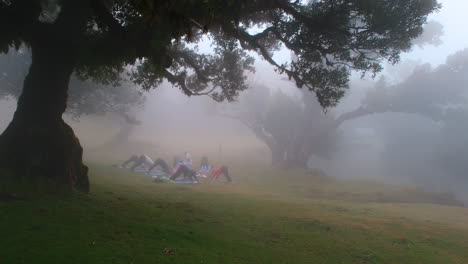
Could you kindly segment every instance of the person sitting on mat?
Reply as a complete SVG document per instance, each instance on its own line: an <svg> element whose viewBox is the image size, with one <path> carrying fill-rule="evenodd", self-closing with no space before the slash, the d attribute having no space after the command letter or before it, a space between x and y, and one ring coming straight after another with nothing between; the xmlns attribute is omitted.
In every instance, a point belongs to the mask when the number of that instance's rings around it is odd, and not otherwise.
<svg viewBox="0 0 468 264"><path fill-rule="evenodd" d="M188 166L186 167L191 167L193 164L192 160L191 155L189 152L185 152L184 154L184 158L180 160L182 164Z"/></svg>
<svg viewBox="0 0 468 264"><path fill-rule="evenodd" d="M147 167L151 167L153 164L154 163L152 159L147 156L147 155L144 154L140 156L134 155L132 156L121 165L122 167L127 168L127 164L128 165L133 162L134 163L133 166L130 167L130 170L134 171L136 168L142 165Z"/></svg>
<svg viewBox="0 0 468 264"><path fill-rule="evenodd" d="M220 167L214 168L212 169L211 178L213 180L218 180L221 174L223 174L227 180L228 182L232 182L232 178L229 175L228 167L226 166L222 166Z"/></svg>

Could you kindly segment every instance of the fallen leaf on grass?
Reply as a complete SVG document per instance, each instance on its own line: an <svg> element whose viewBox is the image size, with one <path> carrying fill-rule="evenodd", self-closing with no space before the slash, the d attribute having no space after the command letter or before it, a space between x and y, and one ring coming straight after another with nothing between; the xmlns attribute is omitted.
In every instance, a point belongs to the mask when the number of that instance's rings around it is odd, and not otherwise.
<svg viewBox="0 0 468 264"><path fill-rule="evenodd" d="M164 248L163 253L167 255L173 255L175 254L175 250L170 248Z"/></svg>

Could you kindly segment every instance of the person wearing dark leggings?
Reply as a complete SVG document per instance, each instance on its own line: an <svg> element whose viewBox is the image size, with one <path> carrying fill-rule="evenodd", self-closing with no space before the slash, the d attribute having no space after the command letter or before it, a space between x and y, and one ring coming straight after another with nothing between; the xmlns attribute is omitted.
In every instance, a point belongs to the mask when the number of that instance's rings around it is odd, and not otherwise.
<svg viewBox="0 0 468 264"><path fill-rule="evenodd" d="M129 164L133 162L134 163L130 170L134 171L135 169L141 165L145 165L145 166L149 167L153 165L153 161L146 155L136 156L138 155L134 155L131 157L120 166L125 167Z"/></svg>
<svg viewBox="0 0 468 264"><path fill-rule="evenodd" d="M151 170L158 166L160 166L164 172L168 174L169 176L171 173L171 171L167 163L162 159L157 159L153 164L148 170L148 172L151 172Z"/></svg>
<svg viewBox="0 0 468 264"><path fill-rule="evenodd" d="M174 181L176 179L180 176L188 177L189 178L193 181L199 182L199 181L196 175L196 171L192 169L191 169L185 165L180 165L177 170L170 178L170 179Z"/></svg>
<svg viewBox="0 0 468 264"><path fill-rule="evenodd" d="M211 166L208 161L208 159L205 155L204 157L202 157L198 173L199 178L200 177L207 178L208 174L211 170Z"/></svg>
<svg viewBox="0 0 468 264"><path fill-rule="evenodd" d="M200 167L200 169L206 169L210 167L208 160L209 159L205 156L203 156L201 160Z"/></svg>

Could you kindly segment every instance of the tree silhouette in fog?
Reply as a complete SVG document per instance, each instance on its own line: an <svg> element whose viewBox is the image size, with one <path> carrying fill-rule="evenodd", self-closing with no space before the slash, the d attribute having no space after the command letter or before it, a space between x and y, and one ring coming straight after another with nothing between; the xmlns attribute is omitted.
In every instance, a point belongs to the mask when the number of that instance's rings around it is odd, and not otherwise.
<svg viewBox="0 0 468 264"><path fill-rule="evenodd" d="M23 43L32 49L32 62L12 121L0 137L0 167L14 177L22 177L62 189L74 187L85 192L89 191L88 170L82 161L82 148L72 129L61 119L67 106L68 86L72 75L95 82L117 82L122 71L128 66L133 65L132 80L146 89L156 86L166 79L188 95L206 94L219 101L233 99L246 88L244 72L252 69L252 59L246 51L254 51L301 87L314 91L321 106L328 107L336 104L347 88L350 70L380 72L382 59L397 63L400 53L411 48L411 40L420 35L428 14L439 8L436 0L394 0L378 1L360 0L352 1L330 0L293 1L287 0L196 1L142 0L0 0L0 50L7 53L12 46L19 48ZM283 47L291 50L298 58L294 61L282 64L275 61L273 52ZM211 53L202 52L195 45L208 37L213 44Z"/></svg>
<svg viewBox="0 0 468 264"><path fill-rule="evenodd" d="M467 134L468 102L468 48L449 56L444 64L434 68L428 65L419 65L408 78L396 84L390 85L384 79L379 82L368 92L359 108L349 113L357 116L370 115L381 115L382 123L377 127L377 131L385 146L382 156L386 169L402 176L411 178L421 182L437 182L454 186L461 183L466 184L467 180L465 172L468 168L465 159L468 154L468 138ZM390 119L388 113L400 113L400 121L405 121L406 117L412 116L412 120L425 120L426 126L421 125L408 127ZM420 173L424 168L430 171L425 173Z"/></svg>

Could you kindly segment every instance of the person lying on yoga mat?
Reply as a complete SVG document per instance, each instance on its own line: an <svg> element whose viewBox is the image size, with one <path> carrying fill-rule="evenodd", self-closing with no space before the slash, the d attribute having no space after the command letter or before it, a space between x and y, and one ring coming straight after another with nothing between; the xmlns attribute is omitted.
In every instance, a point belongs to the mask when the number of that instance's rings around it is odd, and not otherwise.
<svg viewBox="0 0 468 264"><path fill-rule="evenodd" d="M146 155L142 154L144 155L139 156L135 155L132 156L121 165L122 167L126 168L128 164L134 163L130 170L134 171L136 168L142 165L147 167L151 167L153 164L154 163L153 160Z"/></svg>
<svg viewBox="0 0 468 264"><path fill-rule="evenodd" d="M196 173L197 172L185 165L185 161L176 157L174 160L174 166L172 172L170 171L169 167L165 161L161 159L157 159L155 162L150 158L146 155L136 156L138 155L134 155L131 157L120 166L127 167L130 163L134 163L130 169L133 171L141 165L148 167L148 173L157 166L160 166L164 171L170 175L171 180L174 180L180 176L184 176L184 178L188 178L193 181L199 182L196 176Z"/></svg>
<svg viewBox="0 0 468 264"><path fill-rule="evenodd" d="M199 183L199 181L196 175L197 174L195 170L191 169L185 165L181 164L180 164L177 169L172 175L170 178L173 182L174 181L180 176L184 176L184 178L188 178L192 181L195 181Z"/></svg>
<svg viewBox="0 0 468 264"><path fill-rule="evenodd" d="M149 168L147 172L150 173L155 167L160 166L163 172L164 172L168 175L172 174L171 173L171 170L167 163L162 159L158 158Z"/></svg>
<svg viewBox="0 0 468 264"><path fill-rule="evenodd" d="M148 174L154 168L158 166L160 166L165 173L169 176L171 180L174 180L180 176L184 176L184 178L188 178L192 181L194 181L199 182L196 176L196 172L185 165L184 166L184 161L181 160L176 157L175 156L172 172L171 171L167 163L162 159L158 158L148 170Z"/></svg>
<svg viewBox="0 0 468 264"><path fill-rule="evenodd" d="M218 180L221 174L223 174L227 180L228 182L232 182L232 180L230 176L229 175L228 167L226 166L220 166L222 167L213 168L211 175L211 179L214 180Z"/></svg>
<svg viewBox="0 0 468 264"><path fill-rule="evenodd" d="M178 169L180 165L186 165L185 161L180 158L179 156L175 156L173 162L172 171L170 168L167 162L160 158L156 159L152 166L149 167L148 172L148 173L152 171L155 167L159 166L162 168L163 172L167 173L169 175L174 174Z"/></svg>

